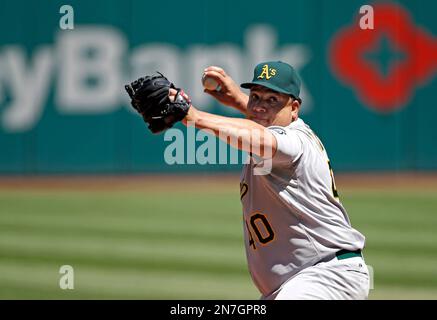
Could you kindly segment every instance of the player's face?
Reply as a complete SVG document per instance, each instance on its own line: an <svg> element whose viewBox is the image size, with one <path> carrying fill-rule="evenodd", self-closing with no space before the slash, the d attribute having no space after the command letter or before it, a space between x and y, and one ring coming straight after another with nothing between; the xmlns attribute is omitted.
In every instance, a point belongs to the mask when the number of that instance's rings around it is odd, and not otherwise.
<svg viewBox="0 0 437 320"><path fill-rule="evenodd" d="M292 98L285 94L273 91L261 86L255 86L251 88L247 110L247 118L256 122L266 127L273 125L287 125L292 122L291 115L291 109L287 108L291 105Z"/></svg>

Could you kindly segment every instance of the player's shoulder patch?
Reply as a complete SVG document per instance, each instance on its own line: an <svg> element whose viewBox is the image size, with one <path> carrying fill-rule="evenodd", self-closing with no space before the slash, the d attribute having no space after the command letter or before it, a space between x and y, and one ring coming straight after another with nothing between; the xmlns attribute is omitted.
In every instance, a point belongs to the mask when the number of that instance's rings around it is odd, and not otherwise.
<svg viewBox="0 0 437 320"><path fill-rule="evenodd" d="M283 135L286 135L286 132L284 128L280 127L269 127L269 129Z"/></svg>

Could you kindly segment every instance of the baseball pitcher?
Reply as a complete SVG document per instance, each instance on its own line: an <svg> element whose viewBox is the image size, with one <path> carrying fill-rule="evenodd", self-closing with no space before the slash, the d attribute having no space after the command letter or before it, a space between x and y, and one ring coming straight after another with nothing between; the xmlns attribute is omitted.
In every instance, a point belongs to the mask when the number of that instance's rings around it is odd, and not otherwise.
<svg viewBox="0 0 437 320"><path fill-rule="evenodd" d="M367 299L369 288L369 273L362 254L365 242L364 236L352 227L345 209L339 199L331 166L326 150L319 138L299 116L301 102L300 93L301 82L295 70L288 64L280 61L261 62L255 67L252 81L240 86L250 90L249 96L242 92L232 79L222 68L211 66L204 70L204 77L216 82L217 86L204 90L223 104L237 109L246 115L246 119L225 117L203 112L194 107L186 94L160 74L142 78L126 86L134 107L143 117L152 132L157 133L169 128L178 121L204 129L209 129L218 137L234 147L247 152L250 156L249 161L243 167L240 184L240 194L243 210L243 224L246 252L249 270L255 284L265 299ZM268 167L267 171L257 170Z"/></svg>

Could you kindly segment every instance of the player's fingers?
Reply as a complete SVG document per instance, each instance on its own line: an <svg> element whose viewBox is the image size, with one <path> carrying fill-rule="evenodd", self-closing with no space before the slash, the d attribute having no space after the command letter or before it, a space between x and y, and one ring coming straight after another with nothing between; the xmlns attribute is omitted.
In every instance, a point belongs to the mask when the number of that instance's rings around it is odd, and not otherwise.
<svg viewBox="0 0 437 320"><path fill-rule="evenodd" d="M214 66L210 66L206 68L205 68L204 72L210 71L214 71L219 73L223 75L224 77L227 76L226 72L220 67Z"/></svg>
<svg viewBox="0 0 437 320"><path fill-rule="evenodd" d="M224 85L222 84L225 83L226 79L224 75L219 72L211 70L209 71L204 72L204 75L210 77L218 82L219 82L220 85Z"/></svg>
<svg viewBox="0 0 437 320"><path fill-rule="evenodd" d="M174 101L177 94L177 90L176 90L172 88L170 88L168 94L168 96L172 102Z"/></svg>

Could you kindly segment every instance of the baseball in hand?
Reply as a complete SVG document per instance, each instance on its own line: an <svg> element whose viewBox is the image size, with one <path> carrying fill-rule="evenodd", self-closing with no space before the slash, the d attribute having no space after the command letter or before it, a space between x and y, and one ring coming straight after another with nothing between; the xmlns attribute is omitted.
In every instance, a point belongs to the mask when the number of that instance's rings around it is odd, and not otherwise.
<svg viewBox="0 0 437 320"><path fill-rule="evenodd" d="M209 77L204 74L202 77L202 84L204 88L211 91L215 90L219 90L219 85L217 81L210 77Z"/></svg>

